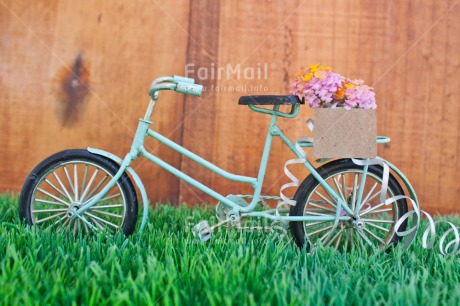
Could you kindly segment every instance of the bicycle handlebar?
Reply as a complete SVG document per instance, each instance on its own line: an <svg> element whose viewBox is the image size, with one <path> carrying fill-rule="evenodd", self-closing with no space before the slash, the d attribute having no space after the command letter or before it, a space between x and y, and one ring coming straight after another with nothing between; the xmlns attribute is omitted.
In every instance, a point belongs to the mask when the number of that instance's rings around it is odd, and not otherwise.
<svg viewBox="0 0 460 306"><path fill-rule="evenodd" d="M173 83L181 83L194 84L195 82L196 81L192 78L190 78L179 76L173 76Z"/></svg>
<svg viewBox="0 0 460 306"><path fill-rule="evenodd" d="M197 96L201 96L202 91L203 89L203 85L196 84L182 83L177 83L177 85L175 89L174 88L175 91L180 93L193 95Z"/></svg>
<svg viewBox="0 0 460 306"><path fill-rule="evenodd" d="M150 86L149 95L152 96L158 91L163 90L171 90L175 91L179 93L188 94L197 96L201 96L202 91L204 86L195 83L195 79L179 76L174 76L172 77L161 77L154 80Z"/></svg>

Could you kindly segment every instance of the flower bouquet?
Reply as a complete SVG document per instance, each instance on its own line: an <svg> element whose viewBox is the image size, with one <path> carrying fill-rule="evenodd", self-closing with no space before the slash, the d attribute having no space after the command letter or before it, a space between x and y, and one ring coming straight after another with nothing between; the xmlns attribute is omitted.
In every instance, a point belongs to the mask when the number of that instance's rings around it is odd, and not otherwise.
<svg viewBox="0 0 460 306"><path fill-rule="evenodd" d="M374 158L377 152L376 139L376 107L375 94L372 88L364 84L363 80L352 80L334 72L328 66L312 65L307 71L303 71L294 77L290 93L306 101L315 111L315 120L313 132L314 140L313 156L320 158L350 157L359 158Z"/></svg>

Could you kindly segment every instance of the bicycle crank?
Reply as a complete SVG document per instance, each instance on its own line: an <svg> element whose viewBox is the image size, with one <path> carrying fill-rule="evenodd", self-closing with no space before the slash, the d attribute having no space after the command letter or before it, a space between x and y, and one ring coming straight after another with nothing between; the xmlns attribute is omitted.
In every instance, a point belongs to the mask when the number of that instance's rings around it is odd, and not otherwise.
<svg viewBox="0 0 460 306"><path fill-rule="evenodd" d="M215 229L229 222L235 222L235 216L232 215L231 217L212 226L210 226L207 220L203 220L201 221L192 228L193 235L199 240L203 242L204 242L210 239L214 230Z"/></svg>

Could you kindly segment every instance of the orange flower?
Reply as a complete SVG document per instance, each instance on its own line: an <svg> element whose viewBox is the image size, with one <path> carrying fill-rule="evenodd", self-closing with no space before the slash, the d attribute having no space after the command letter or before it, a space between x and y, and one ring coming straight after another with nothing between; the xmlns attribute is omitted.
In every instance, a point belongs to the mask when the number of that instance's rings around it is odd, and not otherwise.
<svg viewBox="0 0 460 306"><path fill-rule="evenodd" d="M336 93L337 94L335 94L338 100L342 100L344 98L345 94L345 87L343 87L339 89Z"/></svg>

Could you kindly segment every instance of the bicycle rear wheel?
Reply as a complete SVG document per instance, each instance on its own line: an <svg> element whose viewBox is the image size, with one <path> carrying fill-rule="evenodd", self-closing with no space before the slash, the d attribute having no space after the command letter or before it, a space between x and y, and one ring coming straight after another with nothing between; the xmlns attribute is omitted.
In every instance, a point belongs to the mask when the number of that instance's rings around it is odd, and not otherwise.
<svg viewBox="0 0 460 306"><path fill-rule="evenodd" d="M296 243L300 247L310 247L320 243L326 246L331 246L338 250L349 250L354 247L366 247L372 245L376 248L388 250L399 242L401 238L395 234L395 225L398 219L408 211L407 202L403 198L387 206L380 202L383 168L379 166L369 166L364 186L361 204L357 202L357 196L363 173L363 167L353 163L351 159L340 159L326 164L317 169L318 173L329 183L353 211L358 204L362 206L354 221L339 221L337 228L333 227L334 221L300 221L290 222L290 229ZM294 197L296 204L290 208L290 216L335 216L337 204L313 176L309 175L299 187ZM404 194L403 190L394 176L390 174L386 198ZM402 231L406 229L406 222L398 229ZM346 211L341 208L340 215L347 215Z"/></svg>
<svg viewBox="0 0 460 306"><path fill-rule="evenodd" d="M134 230L138 212L138 207L136 193L132 183L125 172L105 196L79 218L71 218L66 214L69 210L74 208L78 209L90 201L106 185L119 169L119 165L104 157L93 154L85 150L65 150L49 157L40 163L29 175L21 191L19 203L19 215L27 224L42 227L53 226L57 228L72 231L75 235L80 232L87 233L94 227L109 233L114 233L120 230L127 236L131 235Z"/></svg>

